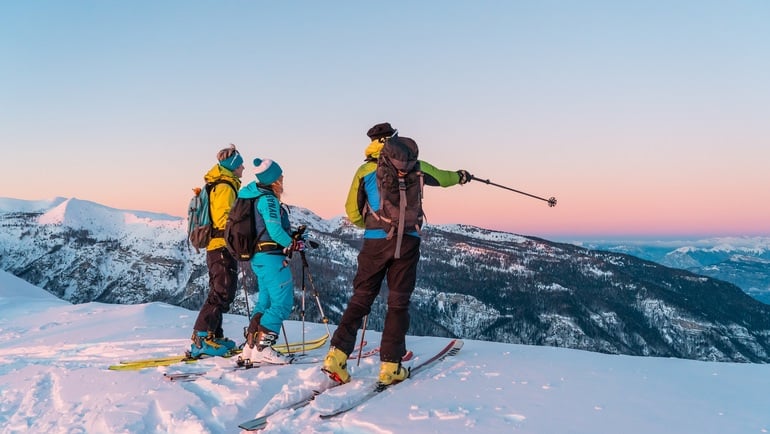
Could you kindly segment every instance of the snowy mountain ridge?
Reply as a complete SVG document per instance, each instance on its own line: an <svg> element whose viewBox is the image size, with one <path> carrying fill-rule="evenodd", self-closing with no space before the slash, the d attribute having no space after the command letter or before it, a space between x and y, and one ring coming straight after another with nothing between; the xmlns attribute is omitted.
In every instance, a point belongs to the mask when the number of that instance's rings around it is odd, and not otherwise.
<svg viewBox="0 0 770 434"><path fill-rule="evenodd" d="M723 280L735 284L758 300L770 305L770 237L719 237L710 239L694 240L648 241L597 241L576 243L585 247L629 254L670 267L683 269L699 274Z"/></svg>
<svg viewBox="0 0 770 434"><path fill-rule="evenodd" d="M666 267L623 254L591 250L571 245L463 225L428 226L423 230L422 258L412 305L410 334L575 348L617 354L675 357L721 361L770 362L770 307L751 299L734 285ZM101 302L131 304L160 301L198 310L208 287L205 257L186 246L184 219L148 213L116 210L83 200L52 200L47 206L0 199L0 267L73 303ZM341 218L324 220L308 210L292 206L292 223L308 225L310 234L321 246L306 253L311 273L327 316L335 324L348 301L360 243L360 231ZM253 307L256 285L246 263L232 313L245 313L246 291ZM369 324L372 330L382 330L385 298L382 294L375 302ZM292 261L296 289L296 307L314 288L303 291L301 261ZM306 313L308 321L320 321L322 316L311 307ZM291 318L300 317L297 307Z"/></svg>

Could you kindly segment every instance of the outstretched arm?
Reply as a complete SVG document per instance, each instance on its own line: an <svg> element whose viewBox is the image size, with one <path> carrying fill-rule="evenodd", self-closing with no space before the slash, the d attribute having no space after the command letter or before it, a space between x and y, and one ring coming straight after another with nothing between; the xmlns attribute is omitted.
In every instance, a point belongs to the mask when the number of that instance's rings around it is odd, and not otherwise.
<svg viewBox="0 0 770 434"><path fill-rule="evenodd" d="M439 169L432 165L422 160L420 162L420 167L424 175L424 181L425 185L433 186L448 187L460 184L464 184L470 180L470 175L464 177L462 174L468 172L463 170L453 171Z"/></svg>

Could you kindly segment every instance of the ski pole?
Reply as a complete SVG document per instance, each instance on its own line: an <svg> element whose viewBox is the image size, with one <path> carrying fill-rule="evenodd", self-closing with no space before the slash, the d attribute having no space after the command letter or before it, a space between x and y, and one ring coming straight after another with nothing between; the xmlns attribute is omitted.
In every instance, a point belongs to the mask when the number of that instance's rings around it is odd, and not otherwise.
<svg viewBox="0 0 770 434"><path fill-rule="evenodd" d="M469 175L471 180L475 180L504 189L518 193L527 196L547 202L549 207L555 207L557 203L557 199L555 197L551 197L547 199L528 193L521 191L508 187L492 182L488 179L482 179L477 177L473 175Z"/></svg>
<svg viewBox="0 0 770 434"><path fill-rule="evenodd" d="M244 292L245 304L247 321L248 319L250 323L251 316L251 312L249 306L249 296L246 284L246 270L244 266L242 261L238 261L239 273L239 277L241 280L241 285ZM247 337L248 323L246 328L244 326L244 337ZM246 344L244 341L244 345Z"/></svg>
<svg viewBox="0 0 770 434"><path fill-rule="evenodd" d="M287 353L291 354L294 353L291 349L291 347L289 344L288 338L287 335L286 330L283 324L282 323L281 328L283 334L287 349Z"/></svg>
<svg viewBox="0 0 770 434"><path fill-rule="evenodd" d="M360 366L360 361L362 357L363 348L364 344L364 338L367 326L368 319L368 315L366 315L363 322L362 333L361 342L359 346L359 353L358 355L357 366Z"/></svg>
<svg viewBox="0 0 770 434"><path fill-rule="evenodd" d="M248 293L246 285L246 272L242 261L239 261L240 277L242 284L242 288L244 292L247 318L250 318L251 314L249 306L249 302Z"/></svg>
<svg viewBox="0 0 770 434"><path fill-rule="evenodd" d="M329 320L326 316L323 309L320 301L320 297L315 285L312 275L310 272L308 262L304 251L300 251L300 256L302 261L303 267L303 277L306 273L314 297L318 308L322 318L321 319L326 326L327 334L331 335L329 325Z"/></svg>
<svg viewBox="0 0 770 434"><path fill-rule="evenodd" d="M302 285L301 292L302 290L301 310L300 315L301 313L302 335L302 354L305 354L305 325L306 295L305 272L304 262L303 260L302 275ZM304 253L303 255L302 255L304 260Z"/></svg>

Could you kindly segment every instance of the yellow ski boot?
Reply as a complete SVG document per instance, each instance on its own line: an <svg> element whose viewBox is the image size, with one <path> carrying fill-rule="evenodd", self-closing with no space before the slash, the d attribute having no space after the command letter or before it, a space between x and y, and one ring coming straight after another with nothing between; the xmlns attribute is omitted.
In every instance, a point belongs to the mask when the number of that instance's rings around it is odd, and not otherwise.
<svg viewBox="0 0 770 434"><path fill-rule="evenodd" d="M379 383L386 386L400 382L409 377L409 370L403 367L400 362L383 362L381 364L379 376Z"/></svg>
<svg viewBox="0 0 770 434"><path fill-rule="evenodd" d="M322 369L324 372L328 374L331 379L339 383L343 384L350 381L350 375L347 369L347 363L348 355L342 351L335 347L331 347L324 361Z"/></svg>

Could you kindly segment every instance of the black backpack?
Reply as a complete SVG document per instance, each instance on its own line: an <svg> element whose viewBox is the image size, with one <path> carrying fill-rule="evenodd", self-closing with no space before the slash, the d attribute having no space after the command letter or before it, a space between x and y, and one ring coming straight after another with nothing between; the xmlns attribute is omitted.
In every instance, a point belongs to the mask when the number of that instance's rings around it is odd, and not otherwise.
<svg viewBox="0 0 770 434"><path fill-rule="evenodd" d="M386 140L378 158L376 173L377 184L380 196L380 208L373 216L382 223L382 228L388 232L387 239L391 239L394 233L398 236L394 258L399 258L402 239L405 230L414 230L419 231L422 226L424 216L422 206L423 175L418 159L419 150L415 141L406 137L393 136Z"/></svg>
<svg viewBox="0 0 770 434"><path fill-rule="evenodd" d="M230 211L224 231L224 238L228 249L238 261L249 261L256 251L258 235L256 229L254 210L255 201L261 196L253 198L237 198Z"/></svg>

